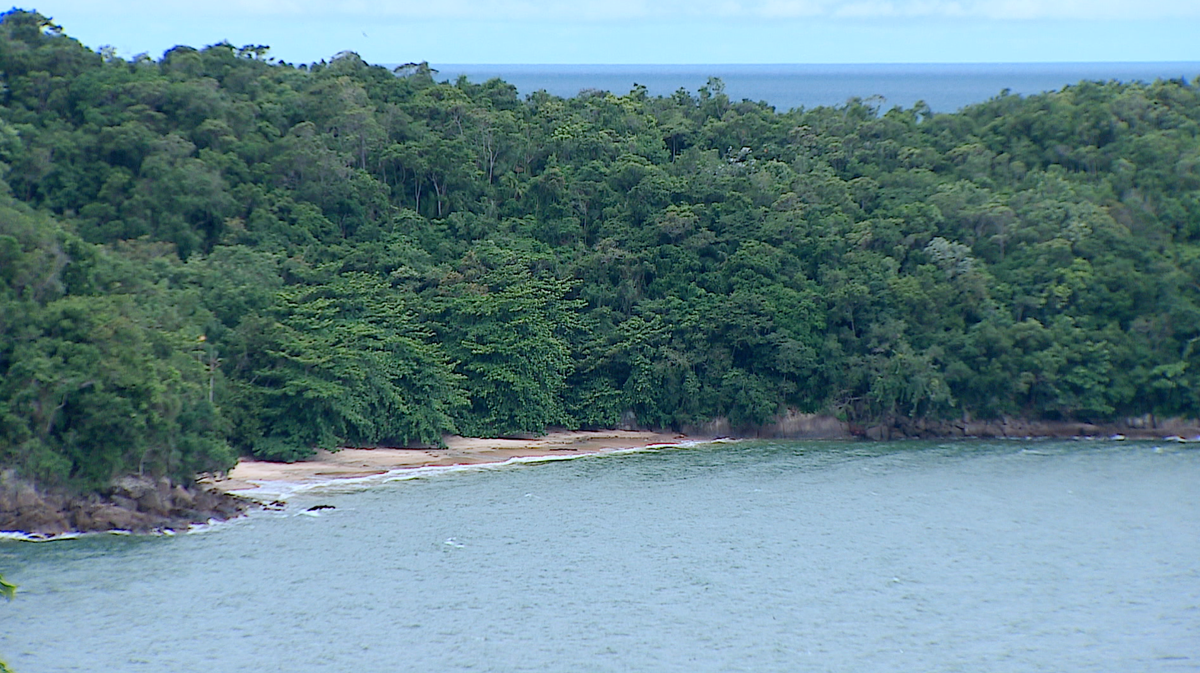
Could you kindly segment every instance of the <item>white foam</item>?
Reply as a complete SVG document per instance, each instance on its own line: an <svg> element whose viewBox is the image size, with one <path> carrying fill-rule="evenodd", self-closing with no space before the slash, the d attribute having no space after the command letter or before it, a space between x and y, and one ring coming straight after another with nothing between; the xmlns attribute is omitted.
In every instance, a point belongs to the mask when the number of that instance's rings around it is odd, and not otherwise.
<svg viewBox="0 0 1200 673"><path fill-rule="evenodd" d="M268 480L249 480L258 487L250 489L230 490L230 494L261 503L286 502L294 495L311 492L334 493L357 492L380 484L429 478L451 473L509 468L544 463L610 456L619 456L670 449L694 448L702 445L736 443L744 440L728 438L719 438L710 440L692 440L604 450L584 453L543 455L514 457L504 461L472 464L397 468L383 473L356 477L332 477L322 480L303 482L292 482ZM145 535L169 536L179 534L200 534L243 522L252 517L271 514L289 516L283 510L253 509L241 516L222 521L211 519L204 523L190 525L186 530L155 530ZM131 531L113 530L83 533L71 532L58 535L32 534L21 532L0 532L0 539L40 542L74 539L85 536L108 535L134 535ZM307 516L321 516L315 512L300 512Z"/></svg>
<svg viewBox="0 0 1200 673"><path fill-rule="evenodd" d="M162 528L143 533L122 529L115 529L103 531L76 532L74 531L58 534L30 533L18 531L0 531L0 540L10 540L26 542L51 542L101 536L126 536L141 535L167 537L175 536L181 533L189 533L198 528L219 522L211 520L206 524L195 524L190 526L185 530L179 530Z"/></svg>
<svg viewBox="0 0 1200 673"><path fill-rule="evenodd" d="M62 540L75 539L85 534L73 532L52 535L37 533L27 533L19 531L4 531L0 533L0 540L11 540L31 542L48 542Z"/></svg>
<svg viewBox="0 0 1200 673"><path fill-rule="evenodd" d="M230 491L231 494L261 502L286 501L294 495L313 492L330 493L357 492L379 484L428 478L451 473L509 468L526 465L609 456L615 456L657 451L663 449L692 448L706 444L738 442L743 440L721 438L713 440L689 440L672 443L663 443L574 454L557 454L514 457L504 461L443 466L437 465L398 468L377 474L354 477L330 477L325 479L303 482L291 482L267 480L250 480L257 488Z"/></svg>
<svg viewBox="0 0 1200 673"><path fill-rule="evenodd" d="M75 532L75 531L59 534L28 533L17 531L0 531L0 540L10 540L28 542L48 542L105 536L145 536L172 537L184 534L188 535L207 532L230 525L235 525L246 521L248 517L257 516L268 512L261 510L251 510L240 516L225 520L209 519L205 522L191 524L186 527L172 528L161 528L140 534L129 530L118 529L103 531Z"/></svg>
<svg viewBox="0 0 1200 673"><path fill-rule="evenodd" d="M204 523L191 525L187 530L182 532L189 535L196 534L203 534L220 530L230 526L245 525L252 523L254 519L265 516L288 516L281 510L257 509L250 509L239 516L224 520L210 519Z"/></svg>

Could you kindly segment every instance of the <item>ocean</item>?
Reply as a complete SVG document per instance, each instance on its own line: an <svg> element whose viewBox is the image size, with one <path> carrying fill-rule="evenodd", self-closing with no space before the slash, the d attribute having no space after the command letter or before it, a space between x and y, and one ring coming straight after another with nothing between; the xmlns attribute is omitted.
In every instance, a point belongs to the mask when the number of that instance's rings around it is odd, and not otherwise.
<svg viewBox="0 0 1200 673"><path fill-rule="evenodd" d="M1195 671L1200 664L1200 450L1182 444L1096 441L987 441L878 443L743 441L485 468L420 470L401 480L335 484L290 494L288 508L173 537L99 535L49 542L0 541L0 567L20 588L16 601L0 604L0 655L19 673L78 671L240 671L271 672L478 671L800 672L849 671Z"/></svg>
<svg viewBox="0 0 1200 673"><path fill-rule="evenodd" d="M1029 63L1007 64L878 64L856 65L493 65L435 64L438 80L454 81L462 75L477 83L497 76L516 86L522 96L543 89L552 94L569 98L588 88L625 94L636 84L646 86L651 95L669 95L681 88L693 94L713 76L723 80L728 95L734 100L766 101L781 112L792 108L841 105L851 98L882 97L876 101L884 111L896 105L907 109L922 99L934 112L953 112L967 105L986 101L1006 89L1021 96L1056 90L1083 80L1147 81L1183 78L1190 82L1200 76L1200 62L1176 62L1168 63Z"/></svg>

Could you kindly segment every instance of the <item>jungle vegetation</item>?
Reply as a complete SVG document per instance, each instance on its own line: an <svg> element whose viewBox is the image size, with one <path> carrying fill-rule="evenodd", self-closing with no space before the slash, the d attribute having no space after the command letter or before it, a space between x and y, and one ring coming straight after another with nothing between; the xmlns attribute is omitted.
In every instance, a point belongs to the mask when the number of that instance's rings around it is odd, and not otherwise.
<svg viewBox="0 0 1200 673"><path fill-rule="evenodd" d="M93 486L126 472L188 477L230 467L238 454L293 461L320 447L437 443L448 432L488 436L621 424L679 428L723 416L742 429L767 422L783 409L833 413L858 424L909 418L1113 419L1145 414L1200 416L1200 94L1194 81L1086 82L1029 98L1005 93L950 115L850 100L843 106L779 111L762 102L730 100L719 81L668 96L584 90L569 100L539 92L523 98L503 80L445 82L424 63L388 70L348 52L309 66L278 62L261 46L176 47L157 60L88 49L40 14L13 10L0 20L0 461L41 482Z"/></svg>

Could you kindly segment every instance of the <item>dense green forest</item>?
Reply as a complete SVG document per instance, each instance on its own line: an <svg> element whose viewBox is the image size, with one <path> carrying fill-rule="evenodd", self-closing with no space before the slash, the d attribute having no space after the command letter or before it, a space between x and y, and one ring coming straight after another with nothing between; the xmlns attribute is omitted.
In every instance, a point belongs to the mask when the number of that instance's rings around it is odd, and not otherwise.
<svg viewBox="0 0 1200 673"><path fill-rule="evenodd" d="M438 442L448 432L491 436L569 427L682 427L719 417L749 429L787 409L832 413L859 424L904 417L1108 420L1144 414L1200 415L1200 96L1195 82L1082 83L1030 98L1005 93L954 114L932 114L927 107L883 110L867 102L781 112L764 103L730 101L719 82L666 97L586 90L570 100L538 92L523 99L504 81L442 83L425 63L388 70L346 52L311 66L276 62L261 46L176 47L157 60L89 50L41 15L13 10L0 25L0 461L43 483L94 485L130 471L179 477L229 468L239 453L291 461L322 447Z"/></svg>

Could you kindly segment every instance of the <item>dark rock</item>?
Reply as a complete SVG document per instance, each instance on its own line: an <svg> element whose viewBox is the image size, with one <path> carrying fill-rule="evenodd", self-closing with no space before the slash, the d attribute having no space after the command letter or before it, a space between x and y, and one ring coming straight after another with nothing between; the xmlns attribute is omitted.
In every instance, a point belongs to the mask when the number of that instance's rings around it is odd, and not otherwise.
<svg viewBox="0 0 1200 673"><path fill-rule="evenodd" d="M714 437L728 437L733 435L732 427L727 417L716 417L707 422L696 425L684 425L682 431L689 435L696 435ZM743 436L754 436L753 431Z"/></svg>
<svg viewBox="0 0 1200 673"><path fill-rule="evenodd" d="M759 428L755 434L761 438L772 438L805 439L820 438L825 439L848 438L853 435L847 423L829 415L808 414L789 409L776 417L773 421Z"/></svg>
<svg viewBox="0 0 1200 673"><path fill-rule="evenodd" d="M140 511L160 516L165 516L169 514L171 509L161 494L156 490L152 490L147 492L137 499L137 506Z"/></svg>
<svg viewBox="0 0 1200 673"><path fill-rule="evenodd" d="M112 494L125 497L135 501L148 494L156 490L156 485L154 480L150 478L131 475L119 478L115 481L111 490Z"/></svg>
<svg viewBox="0 0 1200 673"><path fill-rule="evenodd" d="M59 490L39 490L28 482L17 478L10 469L0 473L0 531L17 531L36 536L51 536L73 531L82 532L116 530L128 530L141 533L167 529L177 530L212 520L224 520L240 516L251 505L249 501L225 494L206 491L196 486L174 485L167 480L142 477L128 477L117 480L104 492L82 494Z"/></svg>
<svg viewBox="0 0 1200 673"><path fill-rule="evenodd" d="M39 499L36 503L26 500L27 505L16 509L0 513L0 530L17 530L55 535L70 531L70 525L63 513L52 507L47 503Z"/></svg>
<svg viewBox="0 0 1200 673"><path fill-rule="evenodd" d="M175 486L170 493L174 508L180 508L184 509L189 508L195 505L195 497L192 492L181 486Z"/></svg>
<svg viewBox="0 0 1200 673"><path fill-rule="evenodd" d="M32 486L24 485L20 485L14 496L13 501L15 510L28 510L43 504L41 497Z"/></svg>
<svg viewBox="0 0 1200 673"><path fill-rule="evenodd" d="M137 512L121 506L109 504L105 504L100 506L90 514L93 525L96 530L127 530L134 531L138 530L143 522Z"/></svg>
<svg viewBox="0 0 1200 673"><path fill-rule="evenodd" d="M96 523L88 509L78 508L71 513L70 521L70 525L73 530L81 531L96 530Z"/></svg>
<svg viewBox="0 0 1200 673"><path fill-rule="evenodd" d="M137 500L131 498L124 495L112 494L110 498L111 503L126 510L136 511L139 508Z"/></svg>

